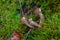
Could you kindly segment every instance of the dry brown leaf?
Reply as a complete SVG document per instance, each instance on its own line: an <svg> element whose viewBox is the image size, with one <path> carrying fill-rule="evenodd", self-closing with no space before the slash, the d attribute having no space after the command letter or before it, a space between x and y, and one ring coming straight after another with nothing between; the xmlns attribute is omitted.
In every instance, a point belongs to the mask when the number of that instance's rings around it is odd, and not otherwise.
<svg viewBox="0 0 60 40"><path fill-rule="evenodd" d="M12 35L11 40L21 40L21 34L19 32L15 31L12 33Z"/></svg>

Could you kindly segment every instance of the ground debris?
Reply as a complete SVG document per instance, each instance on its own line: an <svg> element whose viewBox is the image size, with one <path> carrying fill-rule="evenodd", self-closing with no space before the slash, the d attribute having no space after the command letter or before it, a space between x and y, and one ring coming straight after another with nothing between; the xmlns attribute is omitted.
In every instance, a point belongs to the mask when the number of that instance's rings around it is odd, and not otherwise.
<svg viewBox="0 0 60 40"><path fill-rule="evenodd" d="M0 24L0 28L4 27L2 26L4 25Z"/></svg>

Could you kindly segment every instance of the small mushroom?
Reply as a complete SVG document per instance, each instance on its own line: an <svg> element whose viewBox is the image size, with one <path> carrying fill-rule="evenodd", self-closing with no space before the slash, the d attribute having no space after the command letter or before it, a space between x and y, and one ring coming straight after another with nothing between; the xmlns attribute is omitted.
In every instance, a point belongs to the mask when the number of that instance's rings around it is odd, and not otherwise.
<svg viewBox="0 0 60 40"><path fill-rule="evenodd" d="M22 17L20 21L22 22L20 23L24 23L26 19L24 18L26 17Z"/></svg>
<svg viewBox="0 0 60 40"><path fill-rule="evenodd" d="M29 24L32 20L32 18L29 18L28 21Z"/></svg>
<svg viewBox="0 0 60 40"><path fill-rule="evenodd" d="M41 11L41 8L36 8L34 12L34 13L39 15L40 19L39 18L40 22L39 20L39 25L41 25L41 27L44 20L44 16Z"/></svg>
<svg viewBox="0 0 60 40"><path fill-rule="evenodd" d="M32 18L30 18L29 20L28 18L28 23L33 26L40 27L41 27L41 26L32 20Z"/></svg>
<svg viewBox="0 0 60 40"><path fill-rule="evenodd" d="M34 11L35 14L37 14L41 12L41 9L40 8L36 8Z"/></svg>
<svg viewBox="0 0 60 40"><path fill-rule="evenodd" d="M27 24L26 25L30 28L35 28L29 24L25 17L22 17L21 19L21 23Z"/></svg>

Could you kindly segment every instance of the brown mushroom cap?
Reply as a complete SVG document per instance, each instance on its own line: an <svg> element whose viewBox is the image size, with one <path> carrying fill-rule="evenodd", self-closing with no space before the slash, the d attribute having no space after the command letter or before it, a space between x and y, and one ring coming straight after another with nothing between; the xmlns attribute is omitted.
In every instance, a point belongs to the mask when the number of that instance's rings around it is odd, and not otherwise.
<svg viewBox="0 0 60 40"><path fill-rule="evenodd" d="M25 19L25 17L22 17L20 21L22 22L20 23L24 23Z"/></svg>
<svg viewBox="0 0 60 40"><path fill-rule="evenodd" d="M29 18L28 21L29 24L32 20L32 18Z"/></svg>
<svg viewBox="0 0 60 40"><path fill-rule="evenodd" d="M42 11L41 10L40 8L36 8L34 11L35 14L37 14Z"/></svg>

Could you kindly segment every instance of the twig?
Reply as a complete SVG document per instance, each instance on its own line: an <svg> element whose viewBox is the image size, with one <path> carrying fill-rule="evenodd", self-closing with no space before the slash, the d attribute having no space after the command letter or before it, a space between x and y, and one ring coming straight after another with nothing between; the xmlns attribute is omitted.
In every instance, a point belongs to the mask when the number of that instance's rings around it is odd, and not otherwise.
<svg viewBox="0 0 60 40"><path fill-rule="evenodd" d="M24 40L27 40L28 36L30 33L32 29L30 28L25 37Z"/></svg>
<svg viewBox="0 0 60 40"><path fill-rule="evenodd" d="M20 5L21 13L22 11L22 16L25 16L22 8L21 1L20 3L21 0L20 1L18 0Z"/></svg>

